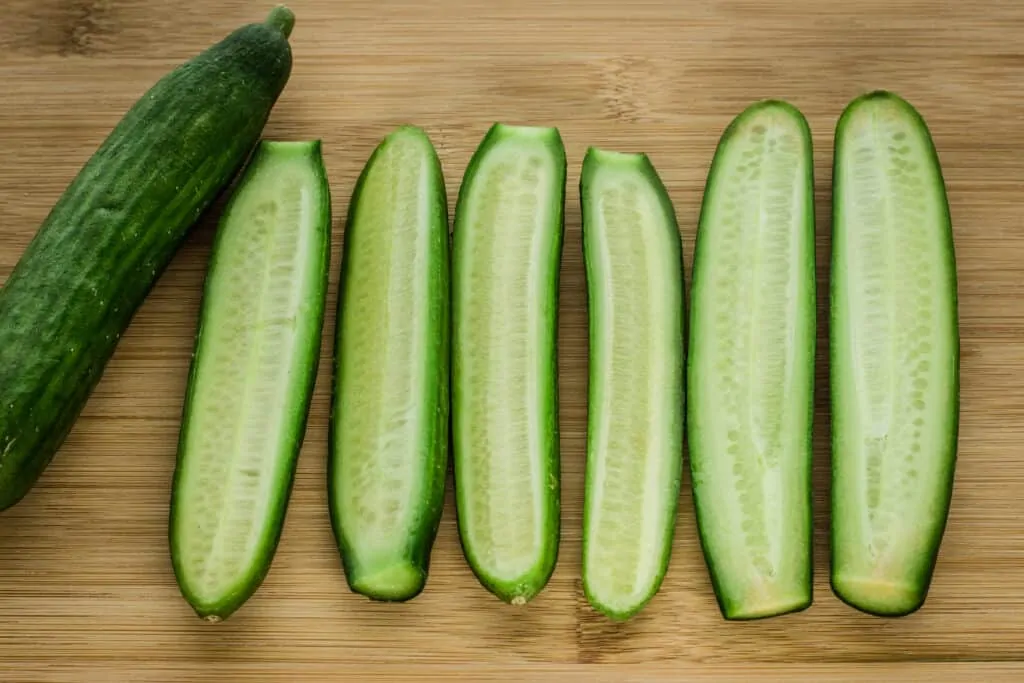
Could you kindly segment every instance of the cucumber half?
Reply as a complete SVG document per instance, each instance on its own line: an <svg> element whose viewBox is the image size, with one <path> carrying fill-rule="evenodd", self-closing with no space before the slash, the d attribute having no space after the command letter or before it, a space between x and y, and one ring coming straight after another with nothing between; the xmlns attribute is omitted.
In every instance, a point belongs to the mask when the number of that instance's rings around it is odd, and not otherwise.
<svg viewBox="0 0 1024 683"><path fill-rule="evenodd" d="M831 353L832 443L832 544L831 585L837 597L867 613L897 616L916 611L925 601L946 522L953 486L959 415L959 345L956 268L950 215L939 161L925 122L911 105L893 93L873 92L853 100L838 121L834 153Z"/></svg>
<svg viewBox="0 0 1024 683"><path fill-rule="evenodd" d="M446 195L440 162L428 137L421 129L405 125L388 135L369 158L353 193L346 230L335 344L335 371L329 465L329 503L333 529L340 548L348 584L353 591L377 600L399 601L414 598L425 586L431 550L442 513L447 463L449 402L449 244Z"/></svg>
<svg viewBox="0 0 1024 683"><path fill-rule="evenodd" d="M315 380L327 285L331 215L330 196L319 142L263 142L259 144L224 213L215 240L202 303L194 357L189 376L171 503L170 540L174 571L182 593L200 616L212 622L227 618L255 592L268 571L280 537Z"/></svg>
<svg viewBox="0 0 1024 683"><path fill-rule="evenodd" d="M482 584L502 600L524 605L545 587L556 564L559 538L560 495L556 347L559 271L562 247L566 162L562 141L556 128L497 124L490 129L472 158L463 179L456 208L453 241L453 322L452 399L455 490L460 538L467 561Z"/></svg>
<svg viewBox="0 0 1024 683"><path fill-rule="evenodd" d="M580 185L584 256L588 290L590 370L582 571L585 596L594 608L614 620L624 620L638 613L658 591L668 566L678 504L684 423L684 313L682 248L672 203L653 165L645 154L616 152L590 148L584 158Z"/></svg>
<svg viewBox="0 0 1024 683"><path fill-rule="evenodd" d="M811 472L815 333L814 192L811 136L805 119L791 104L762 100L743 111L723 133L710 170L699 223L694 257L688 362L688 439L699 536L722 616L737 620L761 618L802 610L812 602L812 505Z"/></svg>

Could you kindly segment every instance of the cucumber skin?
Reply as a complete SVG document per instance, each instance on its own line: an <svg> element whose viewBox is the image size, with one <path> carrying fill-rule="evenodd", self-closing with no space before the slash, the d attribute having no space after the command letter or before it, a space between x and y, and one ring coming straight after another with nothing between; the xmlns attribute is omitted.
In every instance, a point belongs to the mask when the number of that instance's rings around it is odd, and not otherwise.
<svg viewBox="0 0 1024 683"><path fill-rule="evenodd" d="M49 213L0 292L0 511L17 504L32 488L70 432L130 322L198 218L242 168L291 72L291 50L284 32L265 23L244 26L163 77L133 105L75 177Z"/></svg>
<svg viewBox="0 0 1024 683"><path fill-rule="evenodd" d="M293 443L290 449L287 481L280 483L277 509L272 513L273 521L259 557L243 587L218 604L205 604L189 590L185 571L179 560L177 520L177 494L186 453L184 448L189 425L190 408L197 381L198 360L204 328L211 323L206 318L206 306L201 304L183 407L175 470L172 481L168 536L173 570L181 593L199 617L211 622L224 621L252 596L265 579L278 546L293 486L295 469L304 438L312 396L315 387L329 273L331 217L332 207L328 181L323 163L321 140L309 142L307 153L318 177L322 199L316 213L321 217L319 226L321 246L317 267L321 274L318 292L309 301L307 317L315 322L309 347L302 351L307 358L295 419ZM228 201L221 219L221 224L230 219L232 208L248 178L259 172L268 153L268 146L262 142L257 145L251 160ZM222 256L219 246L224 231L219 228L214 238L204 289L209 286L212 274Z"/></svg>
<svg viewBox="0 0 1024 683"><path fill-rule="evenodd" d="M836 554L837 538L834 520L830 533L830 589L845 604L864 613L879 617L899 617L909 615L919 610L925 603L947 523L953 492L958 446L960 402L960 346L956 260L952 231L952 221L941 164L927 123L915 107L896 93L876 89L858 96L847 105L837 122L833 156L833 197L837 196L841 185L838 172L842 160L841 140L847 121L859 105L873 100L884 99L897 104L916 122L929 149L943 201L943 216L948 242L947 251L952 279L950 292L954 341L951 345L954 366L952 393L954 416L949 422L949 460L948 475L944 485L946 491L941 523L937 527L930 543L932 551L922 562L922 571L919 577L919 597L909 606L896 609L879 609L859 603L843 592L836 579L837 558ZM837 388L841 380L833 369L837 367L836 346L834 342L830 344L830 383L832 407L832 455L834 459L841 445L841 429L836 429L836 424L842 424L842 415L836 404ZM830 330L836 330L835 298L837 285L834 278L830 283ZM834 235L840 225L841 205L833 200L833 215L832 219ZM835 272L838 262L838 253L833 248L831 256L831 272ZM837 499L832 497L832 520L836 517ZM832 467L832 490L836 490L836 468ZM837 242L833 235L833 245Z"/></svg>
<svg viewBox="0 0 1024 683"><path fill-rule="evenodd" d="M717 603L723 618L732 621L755 621L806 610L813 602L813 575L814 571L813 552L813 487L812 478L814 401L813 396L813 368L811 374L812 380L811 399L808 403L807 461L805 486L807 501L808 554L807 561L807 599L800 605L785 612L748 617L734 615L725 587L719 579L700 520L701 516L696 483L699 477L699 468L694 465L693 453L699 451L700 438L694 438L696 429L693 417L693 396L699 393L699 388L690 384L690 370L693 357L691 353L687 358L687 394L690 398L687 415L688 433L688 448L690 453L691 485L694 489L694 506L699 540ZM763 108L777 107L789 112L800 120L809 155L813 158L811 132L805 117L797 108L785 101L768 99L752 104L733 119L723 132L718 143L709 171L698 226L702 225L706 214L711 185L717 181L717 170L724 150L744 117L755 113ZM804 330L811 340L809 362L813 364L816 356L816 315L815 236L814 177L813 164L809 164L807 181L812 189L807 199L808 207L811 253L807 267L811 269L812 287L810 291L812 313L808 318L809 329ZM691 292L701 269L700 231L698 227L691 276ZM697 334L696 307L691 300L689 331L691 335Z"/></svg>
<svg viewBox="0 0 1024 683"><path fill-rule="evenodd" d="M510 603L528 602L543 590L553 573L558 559L560 539L560 446L558 376L558 307L560 280L560 268L564 239L564 207L567 172L565 150L559 131L552 127L547 145L555 155L555 160L561 167L560 193L555 199L559 210L558 223L554 230L555 247L553 251L553 278L549 288L548 317L544 322L552 331L552 352L545 375L551 398L546 429L550 437L550 447L546 456L549 468L549 482L546 514L552 525L548 532L545 560L529 582L515 584L494 580L481 569L471 545L466 542L461 520L462 496L458 482L458 459L459 445L456 432L453 428L454 476L456 499L456 522L459 529L460 544L468 564L481 585L501 600ZM495 122L487 132L471 158L464 175L457 198L453 230L453 277L452 308L453 326L457 325L459 296L453 291L457 281L454 275L460 259L459 239L461 210L468 198L471 183L483 158L492 146L508 135L507 126ZM452 380L452 411L454 420L459 402L457 378L459 368L456 336L453 331Z"/></svg>
<svg viewBox="0 0 1024 683"><path fill-rule="evenodd" d="M681 336L678 341L680 385L678 391L678 401L681 408L685 407L685 331L686 323L685 280L682 245L675 210L667 191L656 169L646 154L640 154L635 166L657 191L666 217L670 220L675 232L672 242L678 250L679 272L680 278L677 284L682 309L680 325ZM658 592L668 569L678 510L678 501L682 475L682 455L685 425L685 411L680 417L680 431L677 443L672 446L678 449L680 470L672 485L673 495L670 504L672 509L665 532L668 541L659 560L660 568L653 589L648 596L631 610L620 612L606 608L591 594L585 572L582 581L584 596L595 609L613 621L626 621L640 612ZM597 171L591 164L599 164L596 155L601 151L590 147L584 157L579 185L582 230L581 236L584 264L588 266L587 251L587 186L591 177ZM588 507L585 503L583 510L582 559L587 557L588 535ZM585 478L585 498L591 496L591 459L588 448ZM596 331L592 320L588 327L588 341L590 349L596 348ZM591 292L591 270L586 266L584 270L587 293ZM588 420L587 435L588 444L592 442L593 427ZM595 303L588 294L588 310L594 310ZM588 405L594 405L597 397L592 394L588 399ZM589 381L588 386L593 387L595 382Z"/></svg>
<svg viewBox="0 0 1024 683"><path fill-rule="evenodd" d="M357 179L349 207L344 240L336 319L337 328L333 349L332 407L329 419L328 460L327 467L329 511L333 533L340 551L344 571L350 590L380 602L404 602L417 597L425 587L429 572L431 551L439 528L444 503L450 433L450 329L451 325L450 302L450 240L447 196L441 163L434 150L434 170L438 191L435 197L435 219L445 227L431 248L440 256L436 272L430 276L444 293L432 314L440 317L441 335L434 341L439 347L434 355L436 359L437 412L430 442L432 462L430 492L423 505L422 524L418 534L410 540L409 553L411 562L420 568L422 578L415 590L399 597L387 597L358 590L350 578L359 571L352 559L351 547L343 532L338 495L334 482L339 453L336 449L337 418L335 410L341 353L343 347L342 312L349 271L351 244L363 186L376 159L396 135L414 133L423 137L431 149L435 149L427 134L417 127L405 125L392 132L375 148Z"/></svg>

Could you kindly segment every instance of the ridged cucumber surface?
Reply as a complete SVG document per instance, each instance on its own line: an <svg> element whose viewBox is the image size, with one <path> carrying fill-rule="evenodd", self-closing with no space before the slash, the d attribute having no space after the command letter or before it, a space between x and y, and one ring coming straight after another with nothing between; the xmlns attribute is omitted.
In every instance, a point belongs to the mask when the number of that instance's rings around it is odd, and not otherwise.
<svg viewBox="0 0 1024 683"><path fill-rule="evenodd" d="M671 199L647 155L590 148L584 158L580 186L583 243L588 295L590 364L582 575L585 595L593 608L615 620L626 620L640 611L658 591L669 564L679 495L684 429L684 312L682 247Z"/></svg>
<svg viewBox="0 0 1024 683"><path fill-rule="evenodd" d="M832 454L832 589L842 600L863 611L880 615L905 615L920 608L926 597L946 523L953 485L959 418L959 345L956 268L950 214L938 157L925 121L909 103L893 93L872 92L851 101L837 124L834 160L831 338Z"/></svg>
<svg viewBox="0 0 1024 683"><path fill-rule="evenodd" d="M288 38L295 16L283 7L274 10L265 23L246 25L163 77L130 108L57 201L0 291L0 511L18 503L32 487L69 434L135 313L176 252L190 228L244 164L292 70Z"/></svg>
<svg viewBox="0 0 1024 683"><path fill-rule="evenodd" d="M261 142L226 208L215 239L201 309L194 356L187 389L171 505L170 538L174 571L183 595L199 615L214 622L228 617L255 592L269 569L281 533L316 376L327 284L331 221L330 197L319 142Z"/></svg>
<svg viewBox="0 0 1024 683"><path fill-rule="evenodd" d="M447 464L449 431L449 242L447 200L440 161L425 131L405 125L388 135L370 157L354 191L346 230L335 346L335 372L329 466L329 501L333 526L350 589L375 600L409 600L421 592L427 579L430 554L442 512Z"/></svg>
<svg viewBox="0 0 1024 683"><path fill-rule="evenodd" d="M498 123L490 129L472 158L463 179L456 208L453 241L453 456L459 532L466 559L482 584L502 600L523 605L539 593L547 583L558 559L560 492L556 338L566 170L565 151L557 129L537 126L516 126Z"/></svg>
<svg viewBox="0 0 1024 683"><path fill-rule="evenodd" d="M763 100L744 110L723 133L708 177L695 246L688 353L688 440L699 535L720 609L725 619L755 619L801 610L812 602L812 503L811 474L815 332L814 192L811 136L805 119L791 104Z"/></svg>

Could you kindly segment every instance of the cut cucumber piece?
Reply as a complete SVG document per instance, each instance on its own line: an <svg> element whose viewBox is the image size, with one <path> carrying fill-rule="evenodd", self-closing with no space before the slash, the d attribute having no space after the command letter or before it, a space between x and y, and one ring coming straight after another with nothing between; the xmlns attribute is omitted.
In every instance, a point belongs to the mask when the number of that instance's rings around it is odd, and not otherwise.
<svg viewBox="0 0 1024 683"><path fill-rule="evenodd" d="M910 104L892 93L872 92L852 101L837 124L834 155L831 354L832 446L832 544L831 585L837 597L867 613L895 616L917 611L925 600L945 527L953 485L959 418L959 345L956 268L950 215L940 165L926 124Z"/></svg>
<svg viewBox="0 0 1024 683"><path fill-rule="evenodd" d="M580 184L583 242L588 294L590 367L582 571L584 592L592 607L614 620L625 620L639 612L658 591L668 566L678 504L684 423L684 313L682 248L672 203L653 165L645 154L616 152L590 148L584 158Z"/></svg>
<svg viewBox="0 0 1024 683"><path fill-rule="evenodd" d="M744 110L723 133L709 172L697 235L693 271L687 387L689 448L699 536L720 610L725 618L736 620L763 618L806 609L812 602L812 500L811 477L814 366L816 321L813 160L810 130L802 114L784 101L761 101Z"/></svg>
<svg viewBox="0 0 1024 683"><path fill-rule="evenodd" d="M562 140L556 128L496 124L490 129L471 160L461 186L456 209L453 240L453 459L460 538L468 563L484 587L506 602L523 605L541 591L549 579L558 558L560 491L556 347L559 270L562 250L566 162Z"/></svg>
<svg viewBox="0 0 1024 683"><path fill-rule="evenodd" d="M227 618L256 591L268 571L280 537L315 380L327 284L331 215L330 195L319 142L262 142L229 202L216 235L202 303L194 357L188 382L171 505L170 537L173 566L180 589L197 614L212 622Z"/></svg>
<svg viewBox="0 0 1024 683"><path fill-rule="evenodd" d="M328 481L331 518L350 589L371 599L399 601L415 598L425 587L431 550L442 512L447 464L449 401L449 247L446 194L440 162L428 136L418 128L404 125L387 136L369 158L353 193L346 230L335 344L335 369Z"/></svg>

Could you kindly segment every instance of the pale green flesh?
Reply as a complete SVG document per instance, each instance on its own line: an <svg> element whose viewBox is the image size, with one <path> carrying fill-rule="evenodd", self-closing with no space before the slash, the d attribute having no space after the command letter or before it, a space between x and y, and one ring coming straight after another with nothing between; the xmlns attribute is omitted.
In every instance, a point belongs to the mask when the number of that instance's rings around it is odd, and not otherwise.
<svg viewBox="0 0 1024 683"><path fill-rule="evenodd" d="M907 105L890 97L873 97L852 106L837 132L832 348L834 434L833 475L833 586L850 602L874 612L906 612L923 601L946 515L955 447L957 350L954 264L944 188L926 130Z"/></svg>
<svg viewBox="0 0 1024 683"><path fill-rule="evenodd" d="M635 155L591 150L584 167L584 238L591 316L590 389L583 565L583 578L588 599L600 610L613 616L630 616L649 600L661 584L671 546L682 461L683 404L683 330L682 271L678 230L660 188L650 176L654 171Z"/></svg>
<svg viewBox="0 0 1024 683"><path fill-rule="evenodd" d="M459 510L459 525L467 555L479 575L514 601L528 600L550 559L553 532L559 521L552 518L551 498L557 490L557 475L550 454L557 449L551 369L556 336L549 315L558 298L556 290L564 161L553 154L547 128L508 127L478 160L465 197L460 200L453 281L456 315L453 336L455 471Z"/></svg>
<svg viewBox="0 0 1024 683"><path fill-rule="evenodd" d="M306 372L318 349L329 217L323 216L324 188L306 143L265 143L249 181L240 186L220 227L204 299L202 325L185 424L174 504L174 545L181 581L192 601L209 609L243 591L266 564L277 534L293 471L295 450L308 404Z"/></svg>
<svg viewBox="0 0 1024 683"><path fill-rule="evenodd" d="M811 503L809 486L814 344L814 252L810 146L802 120L788 107L768 103L740 115L719 150L700 225L692 297L692 332L689 362L690 448L698 516L704 549L723 611L730 618L758 618L806 607L811 595Z"/></svg>
<svg viewBox="0 0 1024 683"><path fill-rule="evenodd" d="M401 130L391 136L374 157L364 178L350 231L353 240L348 257L345 291L339 330L339 377L335 408L333 495L353 584L362 591L388 596L410 594L423 579L410 548L431 524L428 520L436 445L432 443L439 396L434 375L438 362L436 340L446 333L439 311L436 269L440 266L435 247L437 232L448 232L437 206L439 176L430 140L416 132Z"/></svg>

